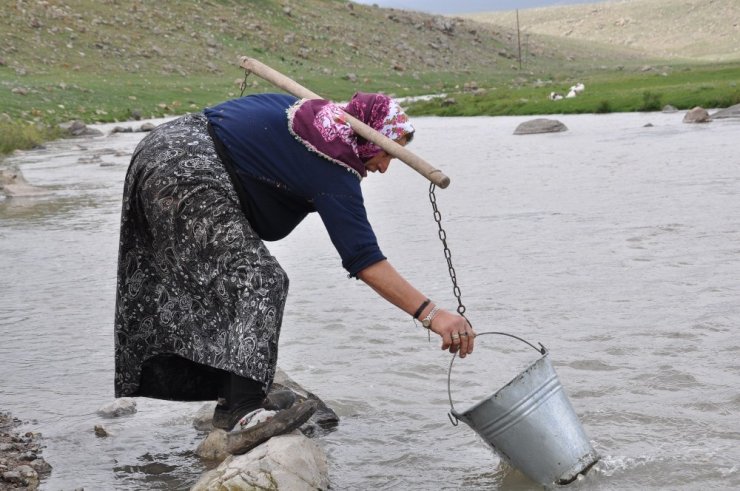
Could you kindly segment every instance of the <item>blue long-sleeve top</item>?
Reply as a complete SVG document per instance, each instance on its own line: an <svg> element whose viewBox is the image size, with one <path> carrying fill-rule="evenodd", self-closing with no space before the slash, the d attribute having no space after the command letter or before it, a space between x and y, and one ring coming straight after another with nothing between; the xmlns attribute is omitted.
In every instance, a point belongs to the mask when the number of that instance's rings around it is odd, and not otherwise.
<svg viewBox="0 0 740 491"><path fill-rule="evenodd" d="M376 237L368 220L357 174L311 151L294 137L289 130L287 110L298 100L291 96L279 94L258 94L231 100L205 110L213 135L233 165L234 174L243 191L240 195L242 207L256 233L264 240L272 241L284 238L311 212L318 212L341 259L343 266L353 278L363 269L385 258L378 245Z"/></svg>

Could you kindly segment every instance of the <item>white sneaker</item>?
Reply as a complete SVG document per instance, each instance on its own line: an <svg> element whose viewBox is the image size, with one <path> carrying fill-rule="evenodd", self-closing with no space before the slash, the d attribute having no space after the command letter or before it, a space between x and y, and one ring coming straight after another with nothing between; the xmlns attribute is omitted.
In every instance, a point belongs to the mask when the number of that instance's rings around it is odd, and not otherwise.
<svg viewBox="0 0 740 491"><path fill-rule="evenodd" d="M271 410L267 410L263 408L259 408L252 411L243 416L234 426L231 431L243 430L249 428L272 418L277 412Z"/></svg>

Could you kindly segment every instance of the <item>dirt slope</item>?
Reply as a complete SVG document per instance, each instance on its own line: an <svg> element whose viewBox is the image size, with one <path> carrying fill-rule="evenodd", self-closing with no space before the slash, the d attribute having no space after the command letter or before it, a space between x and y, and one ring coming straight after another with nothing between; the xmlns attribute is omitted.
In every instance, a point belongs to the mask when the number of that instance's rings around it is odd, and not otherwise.
<svg viewBox="0 0 740 491"><path fill-rule="evenodd" d="M729 61L740 60L740 0L613 0L609 2L519 10L520 26L523 32L598 43L605 46L623 46L657 58L680 58L701 61ZM466 15L464 17L503 26L516 26L515 12L492 12Z"/></svg>

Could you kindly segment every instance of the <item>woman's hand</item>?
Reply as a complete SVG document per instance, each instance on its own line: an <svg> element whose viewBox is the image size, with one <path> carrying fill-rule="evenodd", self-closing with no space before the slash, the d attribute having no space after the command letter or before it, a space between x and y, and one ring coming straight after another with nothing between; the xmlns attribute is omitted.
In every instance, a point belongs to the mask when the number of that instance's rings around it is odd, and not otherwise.
<svg viewBox="0 0 740 491"><path fill-rule="evenodd" d="M430 329L442 338L441 350L449 350L450 353L459 353L460 359L465 357L473 352L475 333L469 323L463 316L440 309L431 322Z"/></svg>

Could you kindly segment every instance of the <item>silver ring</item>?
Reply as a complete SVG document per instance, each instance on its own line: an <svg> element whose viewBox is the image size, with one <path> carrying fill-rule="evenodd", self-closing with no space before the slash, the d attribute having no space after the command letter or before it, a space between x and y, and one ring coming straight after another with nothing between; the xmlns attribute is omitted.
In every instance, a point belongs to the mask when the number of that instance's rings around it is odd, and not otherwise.
<svg viewBox="0 0 740 491"><path fill-rule="evenodd" d="M466 332L462 332L464 333L460 333L460 336L467 337L468 335L468 333Z"/></svg>

